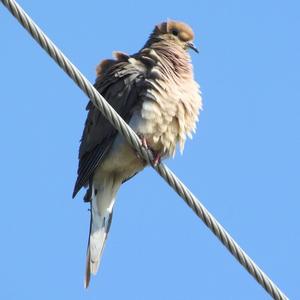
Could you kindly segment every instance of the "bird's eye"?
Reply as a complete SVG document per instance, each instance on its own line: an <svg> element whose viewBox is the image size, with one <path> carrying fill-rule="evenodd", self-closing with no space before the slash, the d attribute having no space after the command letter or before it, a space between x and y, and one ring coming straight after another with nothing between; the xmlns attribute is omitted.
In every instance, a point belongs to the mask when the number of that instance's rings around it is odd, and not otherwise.
<svg viewBox="0 0 300 300"><path fill-rule="evenodd" d="M174 29L173 28L172 33L174 36L178 36L178 32L179 34L178 30Z"/></svg>

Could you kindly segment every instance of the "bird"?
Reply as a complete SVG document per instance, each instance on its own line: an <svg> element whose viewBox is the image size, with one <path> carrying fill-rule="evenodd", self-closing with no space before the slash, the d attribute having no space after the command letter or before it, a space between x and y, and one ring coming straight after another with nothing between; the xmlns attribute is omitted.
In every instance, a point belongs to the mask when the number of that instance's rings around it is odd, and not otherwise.
<svg viewBox="0 0 300 300"><path fill-rule="evenodd" d="M153 154L153 164L157 164L168 157L174 157L177 147L182 154L187 137L191 138L195 131L202 105L202 99L199 85L195 80L189 50L191 49L198 53L198 49L194 46L194 33L191 27L183 22L169 19L156 25L142 48L132 56L120 51L113 52L114 59L105 59L96 67L96 80L94 86L124 120L139 136L144 147L151 150ZM82 187L87 188L84 201L90 203L90 227L86 258L86 266L84 284L86 289L89 285L91 276L97 273L112 221L113 209L117 193L122 184L127 181L145 168L147 164L126 141L95 106L90 100L86 108L87 115L79 149L79 162L76 181L73 193L73 199Z"/></svg>

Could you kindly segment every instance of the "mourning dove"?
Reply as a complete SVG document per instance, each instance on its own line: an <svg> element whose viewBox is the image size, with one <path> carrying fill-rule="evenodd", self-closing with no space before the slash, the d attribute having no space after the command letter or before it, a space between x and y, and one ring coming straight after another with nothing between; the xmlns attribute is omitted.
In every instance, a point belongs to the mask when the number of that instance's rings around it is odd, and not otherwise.
<svg viewBox="0 0 300 300"><path fill-rule="evenodd" d="M191 137L196 128L196 124L202 103L199 86L194 80L190 56L187 50L192 49L198 52L193 43L194 34L190 26L181 22L169 20L155 27L144 47L135 54L129 55L119 52L114 53L115 58L102 61L96 69L97 78L94 86L141 138L144 146L150 148L154 154L156 164L160 160L175 155L176 145L182 153L187 136ZM94 276L97 272L111 223L114 204L117 192L123 182L127 180L143 169L146 164L129 145L126 141L95 107L90 101L87 106L88 113L80 145L78 175L73 194L73 199L82 187L88 187L85 197L85 202L90 202L91 208L91 221L86 263L85 288L89 285L91 272Z"/></svg>

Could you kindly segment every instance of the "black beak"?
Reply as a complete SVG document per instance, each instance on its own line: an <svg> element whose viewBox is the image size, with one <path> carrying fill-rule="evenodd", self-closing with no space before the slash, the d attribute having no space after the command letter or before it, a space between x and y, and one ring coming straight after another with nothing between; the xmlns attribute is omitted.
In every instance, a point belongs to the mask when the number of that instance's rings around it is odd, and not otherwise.
<svg viewBox="0 0 300 300"><path fill-rule="evenodd" d="M197 53L199 53L199 51L194 45L192 42L189 42L186 44L188 48L193 50Z"/></svg>

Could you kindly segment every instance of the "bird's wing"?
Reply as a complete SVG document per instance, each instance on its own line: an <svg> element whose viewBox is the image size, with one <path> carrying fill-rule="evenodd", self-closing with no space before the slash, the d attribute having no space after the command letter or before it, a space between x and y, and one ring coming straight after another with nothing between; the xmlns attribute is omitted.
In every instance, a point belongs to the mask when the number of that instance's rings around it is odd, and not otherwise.
<svg viewBox="0 0 300 300"><path fill-rule="evenodd" d="M97 69L98 76L94 86L100 93L112 106L126 122L129 122L131 116L134 108L138 103L139 99L139 94L144 77L145 69L142 63L134 59L131 59L127 56L122 56L120 61L108 60L103 61ZM79 161L78 174L73 193L73 199L83 186L87 185L96 168L100 165L107 152L108 152L117 134L117 130L111 125L97 108L90 101L87 106L88 114L85 124L79 151Z"/></svg>

